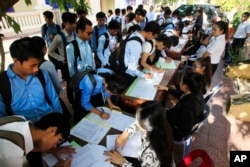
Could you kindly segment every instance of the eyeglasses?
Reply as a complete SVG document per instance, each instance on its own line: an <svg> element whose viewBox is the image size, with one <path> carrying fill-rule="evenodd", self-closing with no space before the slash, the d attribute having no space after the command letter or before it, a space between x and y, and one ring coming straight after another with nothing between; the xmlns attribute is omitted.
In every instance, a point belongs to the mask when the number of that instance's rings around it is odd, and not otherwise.
<svg viewBox="0 0 250 167"><path fill-rule="evenodd" d="M93 34L92 30L91 32L87 32L83 31L89 36Z"/></svg>

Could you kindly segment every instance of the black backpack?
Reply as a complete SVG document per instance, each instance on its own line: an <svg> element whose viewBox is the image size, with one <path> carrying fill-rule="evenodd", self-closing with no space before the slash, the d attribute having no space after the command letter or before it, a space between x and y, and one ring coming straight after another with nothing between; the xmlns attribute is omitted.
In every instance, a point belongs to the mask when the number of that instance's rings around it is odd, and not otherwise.
<svg viewBox="0 0 250 167"><path fill-rule="evenodd" d="M126 43L130 41L135 40L137 41L142 45L143 42L141 38L137 36L130 37L130 34L125 40L121 40L119 47L115 48L115 49L111 54L109 58L109 64L110 64L109 68L115 72L119 74L124 74L127 69L126 65L125 67L124 59L125 53Z"/></svg>
<svg viewBox="0 0 250 167"><path fill-rule="evenodd" d="M80 93L81 90L79 89L79 85L81 81L85 76L85 75L89 75L87 76L89 77L94 88L95 88L95 87L97 83L96 82L96 78L95 80L94 74L97 74L96 70L88 69L85 70L81 72L78 72L73 75L70 80L69 85L70 90L74 92L75 93Z"/></svg>

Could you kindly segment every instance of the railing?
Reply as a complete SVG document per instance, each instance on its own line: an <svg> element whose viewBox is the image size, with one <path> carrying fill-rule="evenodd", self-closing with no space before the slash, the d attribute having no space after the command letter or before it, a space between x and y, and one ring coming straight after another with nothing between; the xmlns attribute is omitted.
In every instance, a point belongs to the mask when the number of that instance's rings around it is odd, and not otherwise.
<svg viewBox="0 0 250 167"><path fill-rule="evenodd" d="M40 31L41 27L45 22L44 20L43 13L45 11L34 11L32 12L13 13L8 13L8 15L14 19L20 26L22 32L27 32L32 31L32 32L36 31ZM0 23L1 29L0 33L6 35L4 36L9 36L10 34L14 35L15 34L13 28L9 26L7 22L3 17L2 20ZM54 10L51 12L54 12L54 22L60 25L61 25L61 14L59 10Z"/></svg>

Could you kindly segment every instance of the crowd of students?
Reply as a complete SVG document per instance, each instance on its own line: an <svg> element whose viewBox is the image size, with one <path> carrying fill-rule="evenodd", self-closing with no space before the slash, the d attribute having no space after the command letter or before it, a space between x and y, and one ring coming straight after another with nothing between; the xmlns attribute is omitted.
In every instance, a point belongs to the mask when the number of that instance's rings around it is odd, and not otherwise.
<svg viewBox="0 0 250 167"><path fill-rule="evenodd" d="M27 37L14 41L10 47L10 53L14 64L10 64L6 72L0 73L1 81L5 79L4 86L0 87L0 118L4 119L11 115L21 115L31 123L24 122L27 133L22 132L25 142L32 141L33 145L11 156L4 144L7 140L0 137L0 160L10 166L13 162L11 157L21 157L26 154L30 166L42 167L41 152L50 151L59 159L58 166L70 166L71 156L74 151L71 147L56 148L58 142L68 139L69 131L68 119L71 117L59 95L63 92L57 72L59 68L62 73L62 78L67 84L67 96L74 109L74 123L78 122L89 112L99 115L103 119L108 119L109 115L95 107L106 104L112 109L120 110L120 106L113 102L111 96L123 93L136 77L148 79L153 77L151 73L143 72L143 68L160 73L165 70L155 66L160 56L168 62L173 60L166 55L167 50L173 45L178 45L178 38L183 34L192 34L184 51L187 56L187 60L192 67L192 71L183 73L179 85L174 87L156 86L158 90L165 90L175 98L169 98L173 105L171 109L165 112L163 106L159 102L151 101L143 103L136 112L136 122L125 130L116 140L116 147L124 147L127 139L136 131L141 130L144 134L142 141L141 151L137 161L131 161L122 156L116 151L104 152L109 161L119 166L132 166L138 163L142 166L173 166L173 141L181 141L190 135L192 127L201 120L205 103L203 96L210 88L212 75L216 71L226 44L227 24L221 20L213 24L211 35L203 34L203 18L201 17L202 9L198 9L194 24L190 27L190 21L182 21L177 10L172 13L170 7L164 7L159 17L155 18L152 5L148 14L141 4L134 12L131 5L125 9L115 9L115 15L112 17L113 11L109 10L107 16L103 11L96 14L97 25L93 26L92 22L87 17L87 12L79 10L75 13L66 12L62 14L62 27L53 22L53 13L49 11L43 12L46 24L41 27L41 37ZM117 73L112 69L109 57L118 48L121 41L127 41L123 53L123 63L126 68L123 73ZM93 75L94 81L87 75L79 80L79 92L70 91L70 79L76 74L88 70L97 70ZM4 125L0 124L0 130L10 130L16 123L8 123ZM60 158L61 152L68 152L69 158L65 161ZM49 61L43 59L48 47ZM58 121L63 119L64 127ZM26 140L27 134L30 138ZM122 16L119 15L122 10Z"/></svg>

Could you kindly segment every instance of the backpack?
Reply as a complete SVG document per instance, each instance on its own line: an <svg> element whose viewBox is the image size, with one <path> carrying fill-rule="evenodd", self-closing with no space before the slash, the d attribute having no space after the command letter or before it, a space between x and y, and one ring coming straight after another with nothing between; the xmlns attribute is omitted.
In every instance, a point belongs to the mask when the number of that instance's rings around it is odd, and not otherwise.
<svg viewBox="0 0 250 167"><path fill-rule="evenodd" d="M20 134L20 133L12 131L4 130L0 130L0 137L1 139L5 139L10 141L18 146L25 152L25 144L23 135ZM10 123L15 122L25 122L26 120L20 117L16 116L7 116L9 117L1 118L0 121L0 126Z"/></svg>
<svg viewBox="0 0 250 167"><path fill-rule="evenodd" d="M82 79L87 75L89 76L87 77L89 77L94 88L95 88L95 87L97 83L96 82L96 78L95 80L94 74L97 74L96 70L88 69L84 70L85 71L75 73L70 80L69 85L70 90L76 93L82 91L79 89L79 85Z"/></svg>
<svg viewBox="0 0 250 167"><path fill-rule="evenodd" d="M121 40L119 47L115 48L115 49L111 54L109 58L109 64L110 64L109 68L115 72L119 74L124 74L127 69L126 65L125 67L124 59L125 53L126 43L133 40L137 41L142 45L143 42L140 37L136 36L134 36L130 38L130 34L125 40Z"/></svg>
<svg viewBox="0 0 250 167"><path fill-rule="evenodd" d="M47 31L48 29L47 24L44 24L42 27L42 29L45 34L46 37L47 35ZM59 34L61 31L61 29L59 25L58 24L54 24L56 25L57 33Z"/></svg>
<svg viewBox="0 0 250 167"><path fill-rule="evenodd" d="M96 47L98 47L98 40L101 35L104 35L102 34L99 35L99 32L97 24L96 26L95 24L94 28L96 40ZM106 23L105 26L107 30L108 28L107 24Z"/></svg>
<svg viewBox="0 0 250 167"><path fill-rule="evenodd" d="M12 98L11 85L6 71L0 73L0 78L1 82L0 87L0 93L3 99L4 104L6 105L7 111L7 115L14 115L13 111L12 110L10 105L11 105ZM35 74L38 78L42 85L44 91L44 95L47 102L47 103L51 105L52 103L46 93L45 88L45 79L43 75L42 71L39 70L37 74Z"/></svg>
<svg viewBox="0 0 250 167"><path fill-rule="evenodd" d="M104 55L104 51L108 48L109 44L109 36L107 32L103 34L105 38L104 49L103 48L103 53Z"/></svg>

